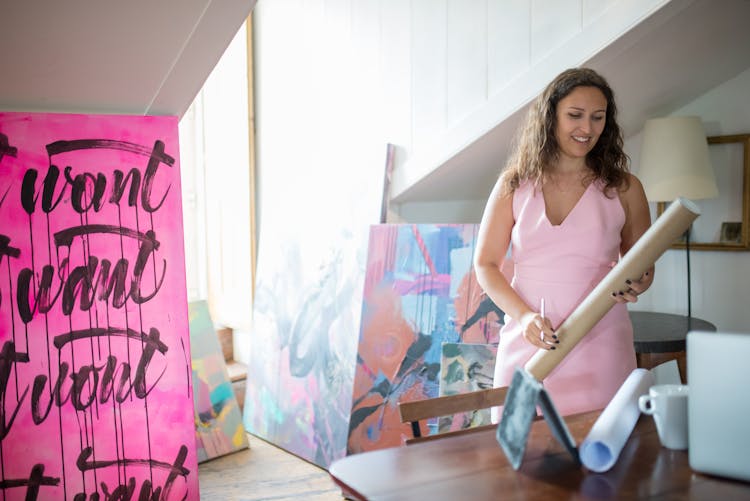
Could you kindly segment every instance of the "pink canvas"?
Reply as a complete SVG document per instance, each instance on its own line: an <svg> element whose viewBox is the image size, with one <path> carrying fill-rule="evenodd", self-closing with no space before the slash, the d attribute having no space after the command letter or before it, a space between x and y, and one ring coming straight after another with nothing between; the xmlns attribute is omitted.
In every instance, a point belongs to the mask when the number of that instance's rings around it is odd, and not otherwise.
<svg viewBox="0 0 750 501"><path fill-rule="evenodd" d="M0 113L0 397L0 494L3 499L199 499L185 281L177 121L176 117L103 116L58 114Z"/></svg>

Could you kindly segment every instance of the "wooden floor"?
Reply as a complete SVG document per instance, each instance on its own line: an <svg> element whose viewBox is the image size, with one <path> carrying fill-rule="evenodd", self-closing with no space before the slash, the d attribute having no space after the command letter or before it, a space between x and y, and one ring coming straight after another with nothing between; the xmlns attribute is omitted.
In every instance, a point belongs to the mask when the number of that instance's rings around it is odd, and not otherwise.
<svg viewBox="0 0 750 501"><path fill-rule="evenodd" d="M273 500L343 501L341 491L333 482L325 470L252 435L248 435L250 448L199 464L200 496L202 500L242 501Z"/></svg>

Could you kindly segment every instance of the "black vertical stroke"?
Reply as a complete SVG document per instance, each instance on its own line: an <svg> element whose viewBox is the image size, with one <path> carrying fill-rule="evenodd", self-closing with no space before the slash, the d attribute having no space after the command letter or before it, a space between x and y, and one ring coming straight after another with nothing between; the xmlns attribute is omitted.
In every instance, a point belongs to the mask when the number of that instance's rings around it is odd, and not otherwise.
<svg viewBox="0 0 750 501"><path fill-rule="evenodd" d="M73 409L76 414L76 420L78 423L78 439L80 450L84 449L84 443L86 447L91 446L93 451L96 451L93 441L93 421L91 424L92 437L89 441L89 421L86 415L86 409L80 411L83 416L83 428L81 425L81 420L77 409ZM86 265L86 244L90 236L86 234L81 236L81 251L83 254L83 264ZM83 492L86 493L86 472L80 469L81 477L81 485L83 485ZM75 360L74 356L73 343L70 343L70 353L72 362L73 374L75 373ZM73 259L73 243L71 242L68 251L68 267ZM71 334L73 331L73 314L71 310L71 314L67 316ZM83 225L83 215L78 215L79 222ZM89 389L91 389L91 380L87 378ZM84 200L86 195L84 189ZM67 276L71 276L69 271ZM93 485L96 486L96 481ZM58 351L58 357L60 352Z"/></svg>
<svg viewBox="0 0 750 501"><path fill-rule="evenodd" d="M67 485L65 471L65 453L63 437L62 414L62 406L57 406L58 410L58 420L60 433L61 463L63 475L63 491L64 499L67 499ZM75 358L73 347L73 343L70 343L71 363L71 374L76 373ZM69 247L67 254L68 258L66 261L66 276L70 276L70 260L73 247ZM57 351L58 375L60 374L62 362L62 353L59 348ZM72 317L68 315L69 330L72 334L74 330L72 324ZM74 412L79 425L79 442L83 442L80 436L80 422L78 419L78 411ZM51 375L51 360L49 354L50 351L48 347L48 364ZM52 379L50 375L50 398L54 398L52 391ZM49 220L49 215L46 216ZM49 340L48 345L49 348Z"/></svg>
<svg viewBox="0 0 750 501"><path fill-rule="evenodd" d="M151 254L153 269L154 280L154 284L155 290L158 290L158 280L157 273L156 252L152 252ZM152 233L154 230L153 213L148 213L150 221L150 226Z"/></svg>
<svg viewBox="0 0 750 501"><path fill-rule="evenodd" d="M98 328L98 301L92 300L92 307L88 309L87 314L88 312L89 327L93 328L94 324L92 321L92 309L95 319L96 317L96 325ZM84 241L83 251L84 267L91 255L90 242L90 234L87 234ZM88 212L87 210L80 216L81 226L88 226L89 221ZM97 336L97 353L100 358L101 356L101 338ZM85 205L88 205L88 193L84 190L83 196ZM94 363L93 339L91 339L91 351L92 363ZM94 399L97 413L97 419L99 418L98 409L98 400ZM88 279L91 283L93 288L94 277L88 277Z"/></svg>
<svg viewBox="0 0 750 501"><path fill-rule="evenodd" d="M125 480L121 477L120 464L120 449L121 445L119 438L117 424L117 416L118 406L122 405L117 402L117 398L115 397L114 382L113 385L112 405L113 415L113 423L115 438L116 453L117 463L118 485L122 485ZM105 310L107 326L107 336L108 356L112 357L111 332L111 325L109 313L109 306L108 302L105 302ZM122 459L124 459L124 451L123 453Z"/></svg>
<svg viewBox="0 0 750 501"><path fill-rule="evenodd" d="M145 415L147 440L149 465L149 476L152 486L153 484L153 475L152 460L151 439L150 420L148 404L148 392L145 392L143 399L145 411ZM138 308L139 326L143 333L143 320L142 305L140 301L137 304ZM140 224L137 204L134 208L135 219L136 223L136 231L140 233ZM148 388L146 371L143 375L144 387ZM145 350L145 341L141 336L141 350ZM151 228L153 231L153 223ZM152 255L156 253L153 251Z"/></svg>
<svg viewBox="0 0 750 501"><path fill-rule="evenodd" d="M12 275L10 261L10 256L8 256L7 262L9 290L10 302L9 300L10 307L12 331L12 339L15 347L17 346L15 320L15 312L14 308ZM17 364L13 364L16 394L17 403L18 401L19 390L18 381L18 369ZM26 346L26 350L28 353L28 346Z"/></svg>
<svg viewBox="0 0 750 501"><path fill-rule="evenodd" d="M75 414L79 430L79 450L83 450L84 446L88 446L89 439L86 425L87 421L86 417L85 410L81 411L84 419L84 425L81 427L81 417L78 410L74 409ZM76 373L76 368L74 347L74 343L70 342L70 346L72 374ZM68 267L70 268L73 257L73 243L70 242L68 252ZM84 492L86 492L85 472L80 470L82 484ZM69 331L72 334L74 330L72 323L72 313L68 315ZM86 236L84 235L81 240L82 244ZM70 277L70 271L68 270L67 276Z"/></svg>
<svg viewBox="0 0 750 501"><path fill-rule="evenodd" d="M3 445L2 441L0 441L0 479L5 480L4 458ZM2 493L2 500L5 501L6 497L5 496L5 490L0 488L0 492Z"/></svg>
<svg viewBox="0 0 750 501"><path fill-rule="evenodd" d="M121 433L120 442L122 446L123 458L126 457L124 437L124 426L122 420L122 406L119 407L120 433ZM123 304L123 309L125 316L126 329L130 329L129 318L127 304ZM126 346L128 365L132 367L131 359L130 342L126 340ZM117 203L118 221L119 228L123 228L121 210L119 203ZM124 259L124 245L122 233L121 232L119 237L120 245L121 259ZM127 480L127 466L123 462L123 478ZM132 375L129 371L128 376L128 381L130 386L132 387ZM132 392L129 392L129 397L132 403L133 396Z"/></svg>
<svg viewBox="0 0 750 501"><path fill-rule="evenodd" d="M57 406L57 421L60 434L60 465L62 469L63 500L67 501L68 497L68 487L67 476L65 470L65 445L62 420L62 406ZM52 359L49 338L50 338L49 323L49 312L44 312L44 323L45 335L47 343L47 373L49 376L49 387L50 401L54 398L52 386ZM47 262L52 265L52 232L50 221L49 212L45 212L45 218L47 222ZM61 352L57 349L57 374L59 375L61 371ZM75 373L75 358L73 355L73 347L72 343L70 348L71 356L71 370ZM57 267L60 268L60 250L55 244L55 255L57 259ZM70 275L70 249L68 247L67 274ZM48 166L52 166L52 156L47 156ZM73 331L73 326L68 316L68 322L71 332ZM31 244L32 254L34 247L34 241L32 240ZM31 214L29 214L29 221L31 221ZM34 293L36 296L36 289ZM36 309L36 302L34 305Z"/></svg>
<svg viewBox="0 0 750 501"><path fill-rule="evenodd" d="M32 279L31 281L33 297L36 298L37 296L36 285L35 258L35 253L33 233L32 217L30 213L28 216L29 230L30 254L31 259ZM27 349L29 348L28 339L28 323L24 322L25 332L25 341ZM35 302L35 308L36 306L36 300ZM50 383L50 389L51 387L51 381Z"/></svg>
<svg viewBox="0 0 750 501"><path fill-rule="evenodd" d="M67 480L65 468L65 450L63 437L62 414L62 407L58 406L58 424L59 428L62 480L64 501L67 501ZM44 315L47 358L49 390L51 399L53 398L52 375L51 371L52 367L51 360L50 330L49 328L48 311ZM48 254L48 263L52 265L52 238L49 213L45 213L46 224L47 228ZM58 349L58 375L60 372L60 354ZM34 243L32 239L31 249L33 254ZM31 222L31 216L29 213L29 219ZM36 301L34 307L37 308ZM73 371L75 367L73 363ZM34 268L32 263L32 269Z"/></svg>
<svg viewBox="0 0 750 501"><path fill-rule="evenodd" d="M122 447L123 459L126 458L125 448L124 433L124 425L122 415L122 404L118 403L119 414L120 436L120 443ZM123 461L122 465L123 477L123 482L127 481L127 472L126 461Z"/></svg>
<svg viewBox="0 0 750 501"><path fill-rule="evenodd" d="M94 412L98 421L99 416L98 399L94 397L94 405L88 407L90 428L85 431L87 445L91 445L93 461L96 461L96 438L95 440ZM83 264L85 267L91 254L90 249L90 233L83 236L81 243L81 249L83 256ZM94 347L94 343L93 338L89 338L91 362L92 366L95 364ZM88 210L84 213L79 215L79 221L83 227L84 221L88 224ZM93 472L95 491L98 484L97 471L95 468ZM94 308L89 308L88 315L89 328L93 328L91 317L91 310ZM85 189L83 191L84 205L88 205L87 193ZM87 379L88 391L92 391L91 379ZM84 476L84 493L86 490L85 475L82 471L82 476ZM86 280L93 281L93 277L88 276ZM88 423L87 422L84 409L84 424ZM101 341L97 336L97 344ZM92 304L97 304L92 299ZM95 386L92 392L96 392ZM93 283L91 287L93 291Z"/></svg>
<svg viewBox="0 0 750 501"><path fill-rule="evenodd" d="M119 235L120 245L121 259L125 260L124 247L124 241L122 231ZM125 319L126 329L130 329L128 310L127 305L123 303L123 310L125 315ZM118 214L118 225L120 229L124 228L122 221L121 210L118 202L117 206ZM128 365L132 367L130 347L130 343L127 341L126 345ZM128 377L129 384L133 385L132 384L131 374L129 374ZM133 397L131 392L129 396L132 402ZM128 301L126 296L125 303Z"/></svg>
<svg viewBox="0 0 750 501"><path fill-rule="evenodd" d="M12 187L13 186L9 186L7 190L5 192L0 200L0 205L1 207L4 202Z"/></svg>
<svg viewBox="0 0 750 501"><path fill-rule="evenodd" d="M88 417L85 410L80 411L80 416L79 411L74 409L79 428L79 440L80 450L84 450L84 444L86 448L91 445L89 442L89 428ZM79 470L81 475L81 479L84 493L85 493L87 489L86 484L85 471ZM81 425L81 415L83 418L83 425Z"/></svg>
<svg viewBox="0 0 750 501"><path fill-rule="evenodd" d="M186 375L186 395L189 399L191 394L191 390L190 377L191 367L184 342L184 340L181 336L180 341L182 348L183 353L183 357L185 361Z"/></svg>
<svg viewBox="0 0 750 501"><path fill-rule="evenodd" d="M8 292L9 296L10 313L12 330L12 338L14 346L17 346L15 320L13 285L11 267L11 256L7 255L7 262L8 278L9 290ZM20 402L19 393L18 364L13 364L14 375L16 395L16 400L18 404ZM2 441L0 441L0 478L5 481L4 458L4 453L2 445ZM5 500L5 491L3 488L2 493L2 499ZM28 345L25 348L28 353ZM0 200L0 205L3 203ZM3 200L6 199L4 195Z"/></svg>

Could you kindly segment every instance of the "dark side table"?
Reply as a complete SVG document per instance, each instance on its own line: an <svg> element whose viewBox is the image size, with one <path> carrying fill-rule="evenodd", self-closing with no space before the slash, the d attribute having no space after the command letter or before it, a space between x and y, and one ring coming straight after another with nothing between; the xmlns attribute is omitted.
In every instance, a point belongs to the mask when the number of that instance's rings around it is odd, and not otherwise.
<svg viewBox="0 0 750 501"><path fill-rule="evenodd" d="M629 311L630 317L633 325L634 343L638 367L649 369L659 364L673 359L677 360L683 382L686 382L686 335L689 330L716 331L716 326L705 320L693 317L688 326L688 316L655 312Z"/></svg>

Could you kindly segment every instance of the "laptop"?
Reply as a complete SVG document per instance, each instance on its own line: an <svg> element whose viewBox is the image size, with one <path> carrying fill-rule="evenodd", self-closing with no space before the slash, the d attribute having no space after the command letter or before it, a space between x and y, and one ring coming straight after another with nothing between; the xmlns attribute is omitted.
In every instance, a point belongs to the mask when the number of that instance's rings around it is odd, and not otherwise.
<svg viewBox="0 0 750 501"><path fill-rule="evenodd" d="M689 386L688 408L689 462L692 469L698 472L750 481L750 387L750 333L706 332L691 331L687 335L687 382Z"/></svg>

